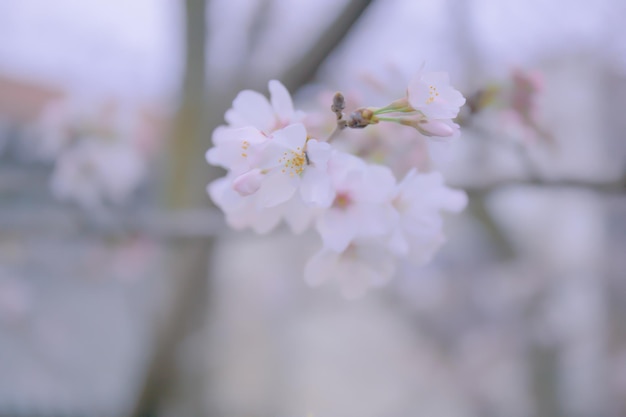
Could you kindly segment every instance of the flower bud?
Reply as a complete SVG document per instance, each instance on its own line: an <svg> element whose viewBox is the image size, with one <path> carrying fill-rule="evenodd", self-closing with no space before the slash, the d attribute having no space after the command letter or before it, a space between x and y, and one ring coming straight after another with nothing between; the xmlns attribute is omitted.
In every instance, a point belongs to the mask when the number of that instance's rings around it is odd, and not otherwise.
<svg viewBox="0 0 626 417"><path fill-rule="evenodd" d="M441 121L437 120L427 120L419 123L417 128L420 132L426 136L449 137L454 134L454 129L450 126Z"/></svg>
<svg viewBox="0 0 626 417"><path fill-rule="evenodd" d="M397 112L401 112L406 113L415 111L415 110L411 105L406 97L396 100L389 105L382 109L391 110Z"/></svg>
<svg viewBox="0 0 626 417"><path fill-rule="evenodd" d="M371 124L377 124L378 120L374 113L371 109L365 108L360 108L352 113L347 121L347 126L351 128L363 128Z"/></svg>
<svg viewBox="0 0 626 417"><path fill-rule="evenodd" d="M331 107L331 111L333 111L337 116L339 118L341 117L341 113L345 108L345 99L342 93L338 92L334 95L333 100L333 102Z"/></svg>
<svg viewBox="0 0 626 417"><path fill-rule="evenodd" d="M264 175L260 169L253 169L240 175L233 180L232 185L233 189L243 196L247 196L253 194L258 191L261 185L263 176Z"/></svg>
<svg viewBox="0 0 626 417"><path fill-rule="evenodd" d="M453 136L455 131L452 127L440 120L430 120L426 119L422 117L402 118L399 119L399 123L403 125L410 126L416 129L424 135L430 137L434 136L439 137L448 137Z"/></svg>

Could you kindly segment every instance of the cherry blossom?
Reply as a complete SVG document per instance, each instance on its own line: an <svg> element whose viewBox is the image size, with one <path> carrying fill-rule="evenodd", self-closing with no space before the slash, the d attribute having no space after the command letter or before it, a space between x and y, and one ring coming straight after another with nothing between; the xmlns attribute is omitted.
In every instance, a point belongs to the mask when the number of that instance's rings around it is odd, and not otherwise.
<svg viewBox="0 0 626 417"><path fill-rule="evenodd" d="M226 116L229 125L218 128L213 135L214 146L206 154L207 162L227 169L227 175L208 184L207 190L212 200L225 213L227 224L236 229L250 228L259 233L268 233L284 221L294 233L300 233L313 226L321 237L322 248L308 260L304 273L305 281L313 287L331 279L338 283L344 296L354 298L363 295L369 287L384 285L392 278L399 263L405 261L420 265L430 260L444 241L442 211L459 212L468 203L464 193L446 187L440 174L434 172L418 174L414 166L417 162L422 170L430 168L423 161L425 147L421 141L427 137L454 138L460 136L459 126L453 121L465 99L449 85L447 73L421 73L411 81L407 96L381 108L359 107L346 114L345 97L340 93L333 94L331 110L335 115L335 129L326 134L326 141L316 139L311 133L324 137L324 117L306 117L307 126L299 122L307 115L294 111L289 92L277 81L270 82L270 100L253 91L244 91L237 96ZM405 177L399 184L391 168ZM369 163L363 157L374 159L379 163ZM343 130L354 130L344 135ZM372 126L365 134L360 133Z"/></svg>
<svg viewBox="0 0 626 417"><path fill-rule="evenodd" d="M259 195L242 195L233 188L233 179L229 177L222 177L209 184L207 190L212 200L225 214L227 223L233 228L239 230L250 228L260 234L265 234L276 228L283 219L288 225L293 233L300 234L308 228L317 214L318 208L305 204L298 193L285 202L271 208L261 207L257 200Z"/></svg>
<svg viewBox="0 0 626 417"><path fill-rule="evenodd" d="M376 240L360 240L350 244L345 251L338 253L328 248L323 248L309 259L305 266L304 275L305 282L312 286L317 286L329 280L336 280L339 284L343 296L349 299L357 298L363 295L369 287L385 285L394 275L397 264L396 260L388 250Z"/></svg>
<svg viewBox="0 0 626 417"><path fill-rule="evenodd" d="M367 164L361 159L351 155L335 151L329 162L329 171L334 191L334 197L332 205L320 215L316 222L316 229L320 234L325 246L337 252L343 252L352 240L358 237L382 236L390 230L394 217L391 201L395 185L395 179L390 169L384 166Z"/></svg>
<svg viewBox="0 0 626 417"><path fill-rule="evenodd" d="M399 119L401 124L415 128L419 132L426 137L447 138L458 138L460 135L459 125L455 123L450 119L429 119L419 113L411 117L403 118Z"/></svg>
<svg viewBox="0 0 626 417"><path fill-rule="evenodd" d="M106 203L123 204L146 177L150 147L145 145L155 142L158 135L154 128L155 119L150 118L144 108L131 103L121 103L115 100L96 101L70 97L69 98L53 102L44 108L37 121L19 150L24 158L54 163L54 168L50 183L52 193L59 199L74 201L87 208L93 208Z"/></svg>
<svg viewBox="0 0 626 417"><path fill-rule="evenodd" d="M246 228L251 228L256 232L262 234L266 233L272 230L280 223L283 212L279 207L269 209L259 210L256 201L256 196L252 195L243 196L235 190L232 185L233 179L230 177L223 177L214 181L208 185L207 190L213 202L225 213L227 223L233 228L239 230Z"/></svg>
<svg viewBox="0 0 626 417"><path fill-rule="evenodd" d="M327 206L331 203L332 193L330 186L330 179L326 171L327 163L331 153L331 149L329 144L308 138L305 127L301 124L293 124L274 132L270 140L265 143L263 149L258 156L258 163L254 168L254 176L249 172L243 173L244 177L239 177L237 183L240 188L257 188L259 206L272 207L288 201L299 190L301 196L304 201L318 206Z"/></svg>
<svg viewBox="0 0 626 417"><path fill-rule="evenodd" d="M226 112L225 117L230 127L254 127L267 134L284 127L292 123L300 122L305 116L303 112L294 110L293 102L290 94L283 84L276 80L271 80L268 84L270 95L270 101L260 93L250 90L245 90L239 93L233 102L232 107Z"/></svg>
<svg viewBox="0 0 626 417"><path fill-rule="evenodd" d="M268 141L268 136L256 128L250 126L234 129L223 126L219 126L213 133L212 138L214 146L207 151L206 155L206 159L209 164L220 166L228 170L237 174L241 174L252 169L258 159L260 146Z"/></svg>
<svg viewBox="0 0 626 417"><path fill-rule="evenodd" d="M57 198L76 201L81 205L88 208L98 206L107 201L120 204L126 200L142 180L146 173L145 163L141 157L132 147L120 142L109 142L96 138L87 138L62 154L57 161L51 180L52 191Z"/></svg>
<svg viewBox="0 0 626 417"><path fill-rule="evenodd" d="M412 169L398 185L393 200L393 205L398 214L398 220L389 240L390 249L398 256L404 256L412 262L419 265L428 261L444 241L440 211L459 212L467 205L467 195L463 192L445 187L442 175L436 172L421 174Z"/></svg>
<svg viewBox="0 0 626 417"><path fill-rule="evenodd" d="M361 296L369 287L382 285L389 281L394 275L398 262L406 260L415 265L421 266L430 260L445 240L442 230L441 211L457 212L463 209L467 202L466 193L448 188L443 184L443 179L439 173L418 174L415 170L410 171L397 186L394 179L381 171L373 175L363 175L374 166L365 168L363 162L351 161L349 155L340 157L343 175L333 174L344 179L350 178L347 185L358 192L336 192L340 207L332 207L322 213L318 219L317 226L325 246L309 260L305 268L305 281L314 287L330 279L336 279L347 299ZM348 212L342 205L357 206L351 196L357 196L363 183L371 185L373 189L383 189L380 206L375 209ZM330 221L321 231L319 226L322 221ZM361 178L370 180L361 183ZM335 160L331 159L330 168ZM338 184L338 191L343 188Z"/></svg>
<svg viewBox="0 0 626 417"><path fill-rule="evenodd" d="M409 83L407 94L407 98L409 103L412 108L420 112L428 119L454 119L458 114L461 106L465 103L465 99L460 92L453 88L450 84L448 73L442 72L419 72Z"/></svg>

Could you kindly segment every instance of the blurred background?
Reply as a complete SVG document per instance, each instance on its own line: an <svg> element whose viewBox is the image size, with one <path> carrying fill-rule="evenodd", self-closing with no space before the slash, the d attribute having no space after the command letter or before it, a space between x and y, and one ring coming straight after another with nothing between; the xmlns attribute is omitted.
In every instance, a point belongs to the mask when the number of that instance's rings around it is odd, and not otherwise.
<svg viewBox="0 0 626 417"><path fill-rule="evenodd" d="M498 0L134 0L130 2L107 0L0 0L0 416L304 416L319 417L494 416L579 417L626 416L626 120L626 3L621 0L580 1ZM212 134L238 91L247 87L267 94L267 80L279 79L295 94L297 107L327 109L330 103L317 101L321 90L364 96L376 81L414 73L424 62L427 69L449 71L452 83L469 99L461 118L463 135L435 165L453 186L467 190L471 202L463 214L446 219L447 242L431 264L422 269L403 268L387 287L371 291L362 299L346 302L332 285L311 289L302 280L302 266L319 244L313 234L295 237L282 229L268 236L230 231L205 194L206 183L223 174L203 161Z"/></svg>

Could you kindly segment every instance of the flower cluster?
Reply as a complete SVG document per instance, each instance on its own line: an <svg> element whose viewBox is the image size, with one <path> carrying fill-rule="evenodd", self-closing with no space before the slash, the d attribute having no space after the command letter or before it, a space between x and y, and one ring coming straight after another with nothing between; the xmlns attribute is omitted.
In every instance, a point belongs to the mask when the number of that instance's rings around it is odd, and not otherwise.
<svg viewBox="0 0 626 417"><path fill-rule="evenodd" d="M359 129L372 125L391 123L413 127L422 135L450 138L458 136L459 126L453 122L465 100L460 93L450 86L446 73L419 73L411 82L405 96L381 108L360 108L346 116L344 97L337 92L330 109L336 114L336 129L325 138L313 137L310 132L320 131L319 126L312 126L305 113L295 110L290 94L280 82L274 80L269 82L270 100L255 91L243 91L235 98L232 108L225 114L228 125L217 128L213 134L213 146L206 154L208 163L226 168L227 174L208 185L207 190L213 201L224 211L228 224L235 229L251 228L259 233L268 233L284 220L295 234L313 227L321 237L322 247L307 263L304 274L307 283L317 285L330 279L338 281L345 296L351 298L362 294L370 287L384 284L393 276L398 262L404 260L420 265L428 261L443 242L441 211L460 212L466 204L465 193L445 187L441 174L434 172L420 173L415 169L410 169L399 183L390 167L374 163L347 152L337 145L343 130L349 128Z"/></svg>
<svg viewBox="0 0 626 417"><path fill-rule="evenodd" d="M51 188L55 197L64 200L71 200L86 208L98 207L106 202L120 204L125 202L145 178L147 171L147 143L152 141L152 135L146 127L140 113L134 109L121 109L113 103L107 103L101 106L88 105L72 101L55 102L45 109L32 135L35 140L25 145L25 153L37 159L54 162L54 169L51 179Z"/></svg>

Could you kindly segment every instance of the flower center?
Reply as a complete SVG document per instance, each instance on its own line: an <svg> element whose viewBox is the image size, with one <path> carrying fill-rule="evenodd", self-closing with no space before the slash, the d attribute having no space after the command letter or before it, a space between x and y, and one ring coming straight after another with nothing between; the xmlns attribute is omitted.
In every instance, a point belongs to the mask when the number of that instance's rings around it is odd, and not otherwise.
<svg viewBox="0 0 626 417"><path fill-rule="evenodd" d="M430 85L429 88L429 96L427 100L426 99L426 104L428 104L432 103L439 94L436 87L432 85Z"/></svg>
<svg viewBox="0 0 626 417"><path fill-rule="evenodd" d="M241 156L245 158L247 158L248 155L247 152L250 145L250 143L246 140L244 140L241 145L242 151Z"/></svg>
<svg viewBox="0 0 626 417"><path fill-rule="evenodd" d="M290 150L284 152L282 156L277 162L282 166L281 172L287 174L291 177L302 174L304 170L304 166L308 164L308 158L304 150L300 149L302 148L297 146L296 151Z"/></svg>
<svg viewBox="0 0 626 417"><path fill-rule="evenodd" d="M352 199L350 195L346 192L338 192L332 205L333 207L341 209L345 209L352 204Z"/></svg>
<svg viewBox="0 0 626 417"><path fill-rule="evenodd" d="M396 196L392 201L392 205L399 213L403 214L409 207L409 203L404 199L400 196Z"/></svg>

